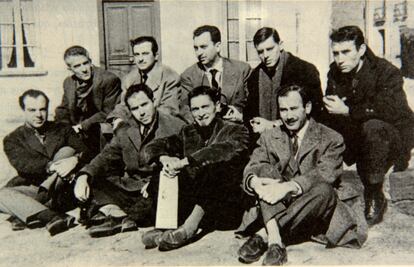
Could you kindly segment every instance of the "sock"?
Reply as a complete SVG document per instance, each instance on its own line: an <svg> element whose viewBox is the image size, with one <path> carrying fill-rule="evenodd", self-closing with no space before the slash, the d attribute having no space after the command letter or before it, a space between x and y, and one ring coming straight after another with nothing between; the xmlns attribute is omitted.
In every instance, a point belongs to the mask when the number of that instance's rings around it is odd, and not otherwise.
<svg viewBox="0 0 414 267"><path fill-rule="evenodd" d="M280 235L280 233L279 228L275 219L270 219L266 224L266 228L268 236L268 244L277 244L281 246L283 246L282 239Z"/></svg>
<svg viewBox="0 0 414 267"><path fill-rule="evenodd" d="M196 205L193 210L189 217L187 218L182 227L184 228L188 236L191 236L195 234L202 219L205 213L203 209L203 208L198 205Z"/></svg>
<svg viewBox="0 0 414 267"><path fill-rule="evenodd" d="M261 236L265 243L269 242L268 241L268 236L265 228L261 228L260 230L255 233L260 236Z"/></svg>

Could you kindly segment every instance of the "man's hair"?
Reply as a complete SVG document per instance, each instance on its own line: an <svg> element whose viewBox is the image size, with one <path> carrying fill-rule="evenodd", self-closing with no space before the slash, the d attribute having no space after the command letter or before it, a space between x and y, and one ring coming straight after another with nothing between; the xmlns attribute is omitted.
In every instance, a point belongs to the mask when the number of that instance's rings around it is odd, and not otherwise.
<svg viewBox="0 0 414 267"><path fill-rule="evenodd" d="M142 92L152 101L153 101L153 92L147 85L143 84L137 84L130 86L127 90L124 98L125 103L129 110L130 108L130 107L128 103L128 99L133 95L137 93Z"/></svg>
<svg viewBox="0 0 414 267"><path fill-rule="evenodd" d="M209 32L211 37L212 42L215 44L218 42L221 42L221 34L219 29L215 26L207 25L203 25L194 30L193 35L193 40L196 36L197 37L206 32Z"/></svg>
<svg viewBox="0 0 414 267"><path fill-rule="evenodd" d="M304 108L305 107L307 103L311 102L309 95L304 88L304 87L296 85L289 85L291 86L286 86L281 89L277 97L277 101L279 101L279 98L282 97L286 97L291 92L298 92L301 97Z"/></svg>
<svg viewBox="0 0 414 267"><path fill-rule="evenodd" d="M46 107L50 106L49 105L49 99L47 95L43 92L39 90L33 89L28 89L30 90L26 90L19 98L19 104L22 110L26 109L25 108L25 106L24 102L26 97L39 98L37 97L42 96L45 98L46 102Z"/></svg>
<svg viewBox="0 0 414 267"><path fill-rule="evenodd" d="M154 55L158 52L158 46L157 42L154 37L150 36L141 36L135 39L131 40L130 39L130 43L133 50L134 46L138 45L142 43L147 42L151 43L152 47L151 49Z"/></svg>
<svg viewBox="0 0 414 267"><path fill-rule="evenodd" d="M207 86L198 86L200 87L196 87L189 92L188 97L188 104L191 108L191 99L198 96L202 95L206 95L210 97L211 100L215 103L220 100L220 95L221 97L220 91Z"/></svg>
<svg viewBox="0 0 414 267"><path fill-rule="evenodd" d="M71 56L85 56L90 62L91 60L88 52L84 47L76 45L74 46L72 46L67 49L66 50L64 54L64 60Z"/></svg>
<svg viewBox="0 0 414 267"><path fill-rule="evenodd" d="M364 38L364 36L360 28L356 26L345 26L333 31L330 36L331 41L333 42L337 42L354 41L354 43L357 49L359 49L361 45L365 43Z"/></svg>
<svg viewBox="0 0 414 267"><path fill-rule="evenodd" d="M281 42L280 41L280 37L276 29L268 27L263 27L256 32L253 38L253 42L255 47L256 47L261 43L268 39L269 37L273 37L274 41L277 43Z"/></svg>

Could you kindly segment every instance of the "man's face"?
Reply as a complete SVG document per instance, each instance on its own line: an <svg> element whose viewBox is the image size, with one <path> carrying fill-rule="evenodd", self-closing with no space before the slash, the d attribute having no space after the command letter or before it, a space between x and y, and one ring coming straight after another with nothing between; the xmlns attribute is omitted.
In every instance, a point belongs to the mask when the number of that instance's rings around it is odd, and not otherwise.
<svg viewBox="0 0 414 267"><path fill-rule="evenodd" d="M348 73L358 66L359 63L366 50L365 44L362 44L358 50L353 40L349 41L339 42L332 42L332 48L334 60L336 64L342 73Z"/></svg>
<svg viewBox="0 0 414 267"><path fill-rule="evenodd" d="M91 62L86 56L80 55L76 55L74 56L70 56L65 59L66 63L68 66L69 70L71 70L77 78L83 81L88 81L92 76L92 66Z"/></svg>
<svg viewBox="0 0 414 267"><path fill-rule="evenodd" d="M307 115L309 115L311 111L311 104L309 101L304 108L302 98L298 92L294 91L284 96L278 98L280 116L283 123L288 130L295 133L299 131L305 124L307 119Z"/></svg>
<svg viewBox="0 0 414 267"><path fill-rule="evenodd" d="M158 53L154 55L152 51L152 43L148 42L144 42L139 44L138 44L133 47L133 52L135 63L139 70L144 71L150 70L154 65L158 59Z"/></svg>
<svg viewBox="0 0 414 267"><path fill-rule="evenodd" d="M130 110L133 116L140 124L145 125L150 125L153 121L155 117L156 111L153 101L150 99L148 97L143 91L136 93L127 99Z"/></svg>
<svg viewBox="0 0 414 267"><path fill-rule="evenodd" d="M216 116L218 103L214 103L210 97L211 96L205 95L200 95L193 97L190 101L190 108L193 116L197 124L202 127L210 125L213 120Z"/></svg>
<svg viewBox="0 0 414 267"><path fill-rule="evenodd" d="M25 122L32 127L36 129L40 128L44 125L47 120L48 114L48 108L46 99L43 96L39 95L39 96L35 98L30 96L26 96L24 99L24 108L23 113L24 111Z"/></svg>
<svg viewBox="0 0 414 267"><path fill-rule="evenodd" d="M279 44L275 42L273 37L272 36L260 43L256 46L256 49L260 59L265 65L268 68L273 68L278 63L281 52L283 49L283 44L280 40Z"/></svg>
<svg viewBox="0 0 414 267"><path fill-rule="evenodd" d="M205 32L198 36L194 37L194 48L197 59L201 62L204 66L211 67L214 62L219 55L220 49L220 42L217 42L215 45L211 39L211 35L209 32Z"/></svg>

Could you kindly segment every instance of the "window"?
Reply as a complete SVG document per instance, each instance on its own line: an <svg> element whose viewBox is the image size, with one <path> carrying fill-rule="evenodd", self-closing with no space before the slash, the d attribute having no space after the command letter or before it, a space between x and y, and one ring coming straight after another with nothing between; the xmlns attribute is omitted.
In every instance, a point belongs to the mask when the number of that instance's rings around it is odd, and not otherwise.
<svg viewBox="0 0 414 267"><path fill-rule="evenodd" d="M36 37L36 26L34 18L33 3L34 0L0 0L0 74L4 72L11 73L18 73L23 74L29 70L33 70L39 67L38 57L39 49Z"/></svg>
<svg viewBox="0 0 414 267"><path fill-rule="evenodd" d="M238 1L232 0L227 0L227 26L228 54L230 58L246 61L252 65L256 65L260 62L253 43L253 37L256 31L262 26L261 9L261 0L242 0Z"/></svg>

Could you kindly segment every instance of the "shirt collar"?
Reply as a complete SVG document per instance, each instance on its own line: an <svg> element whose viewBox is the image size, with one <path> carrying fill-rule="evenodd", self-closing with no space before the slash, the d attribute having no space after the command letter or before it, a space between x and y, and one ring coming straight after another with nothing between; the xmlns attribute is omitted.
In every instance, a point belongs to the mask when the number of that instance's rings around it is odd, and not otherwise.
<svg viewBox="0 0 414 267"><path fill-rule="evenodd" d="M298 140L299 144L300 144L304 137L309 126L309 120L307 119L304 125L296 134L296 135L298 138Z"/></svg>
<svg viewBox="0 0 414 267"><path fill-rule="evenodd" d="M209 68L207 68L204 66L206 72L210 72L210 70L214 69L221 73L223 72L223 61L222 57L219 57L217 61L214 65Z"/></svg>

